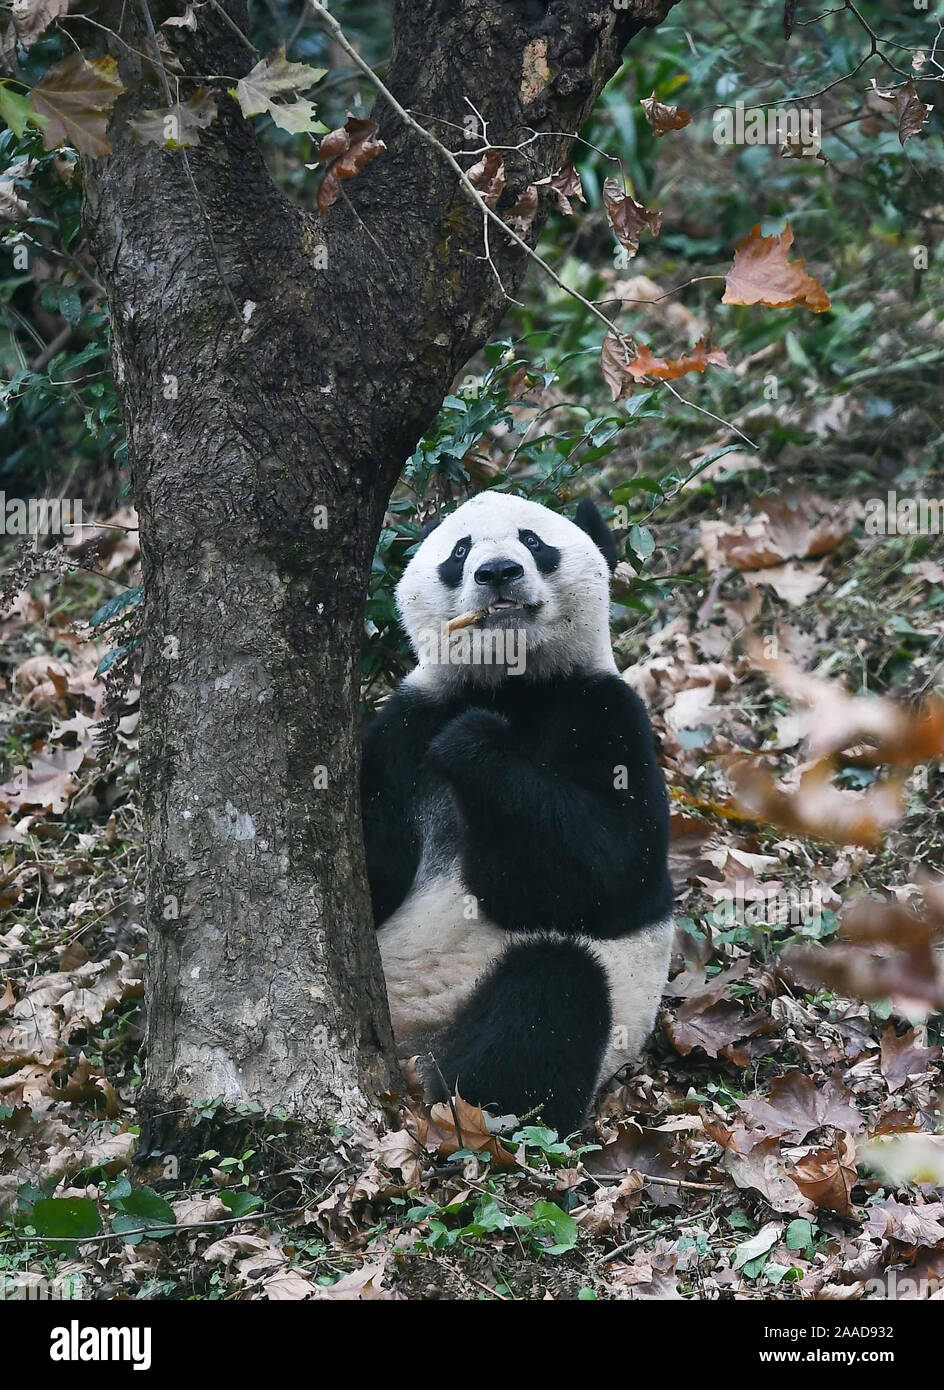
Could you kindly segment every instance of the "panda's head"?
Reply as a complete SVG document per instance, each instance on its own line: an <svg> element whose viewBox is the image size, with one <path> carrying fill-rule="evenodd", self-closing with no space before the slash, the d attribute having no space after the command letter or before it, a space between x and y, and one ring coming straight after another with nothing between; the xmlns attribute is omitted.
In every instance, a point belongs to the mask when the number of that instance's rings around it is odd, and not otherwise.
<svg viewBox="0 0 944 1390"><path fill-rule="evenodd" d="M613 537L593 503L581 501L574 522L532 501L488 490L472 498L427 532L397 587L397 605L420 664L415 678L424 684L454 683L466 679L493 684L510 673L542 678L556 674L615 670L609 639L609 575L617 561ZM475 613L476 619L447 639L443 629L455 618Z"/></svg>

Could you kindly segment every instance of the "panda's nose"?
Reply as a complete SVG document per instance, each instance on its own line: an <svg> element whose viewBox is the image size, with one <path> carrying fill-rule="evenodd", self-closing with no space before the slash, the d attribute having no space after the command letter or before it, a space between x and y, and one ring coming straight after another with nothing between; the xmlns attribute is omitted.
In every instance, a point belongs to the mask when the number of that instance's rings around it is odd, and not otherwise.
<svg viewBox="0 0 944 1390"><path fill-rule="evenodd" d="M492 584L497 586L505 583L509 583L522 577L524 573L523 566L519 563L507 557L497 557L487 561L477 568L474 574L474 579L477 584L484 585Z"/></svg>

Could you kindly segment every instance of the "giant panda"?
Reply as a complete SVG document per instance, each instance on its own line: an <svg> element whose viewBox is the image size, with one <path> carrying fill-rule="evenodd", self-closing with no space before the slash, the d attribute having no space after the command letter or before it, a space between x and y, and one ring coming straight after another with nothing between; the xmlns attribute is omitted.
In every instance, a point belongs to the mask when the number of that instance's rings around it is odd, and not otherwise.
<svg viewBox="0 0 944 1390"><path fill-rule="evenodd" d="M618 675L609 640L609 577L617 559L612 535L592 502L580 502L574 521L515 495L483 491L425 533L396 588L398 608L419 662L363 732L361 798L368 872L392 1021L401 1056L418 1053L424 1076L438 1099L456 1088L466 1101L519 1116L535 1112L563 1135L582 1125L599 1083L639 1052L651 1030L667 976L673 929L666 792L645 707ZM450 634L446 625L460 616L466 624Z"/></svg>

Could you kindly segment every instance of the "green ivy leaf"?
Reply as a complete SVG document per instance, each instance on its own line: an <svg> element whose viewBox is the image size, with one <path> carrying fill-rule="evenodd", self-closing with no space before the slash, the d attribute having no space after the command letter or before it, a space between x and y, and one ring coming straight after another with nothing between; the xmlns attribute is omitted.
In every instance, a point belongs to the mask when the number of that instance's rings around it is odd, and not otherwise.
<svg viewBox="0 0 944 1390"><path fill-rule="evenodd" d="M102 1227L101 1214L95 1202L88 1198L42 1198L35 1202L30 1220L38 1235L49 1238L80 1240L100 1234Z"/></svg>
<svg viewBox="0 0 944 1390"><path fill-rule="evenodd" d="M577 1244L578 1228L573 1218L554 1203L540 1201L536 1203L533 1210L533 1217L550 1231L556 1243L548 1248L548 1253L555 1255L565 1253L573 1248Z"/></svg>
<svg viewBox="0 0 944 1390"><path fill-rule="evenodd" d="M176 1216L170 1204L149 1187L141 1187L132 1190L130 1194L115 1203L121 1209L119 1214L112 1218L112 1230L121 1237L126 1244L138 1244L146 1235L152 1239L163 1239L173 1234L176 1226Z"/></svg>

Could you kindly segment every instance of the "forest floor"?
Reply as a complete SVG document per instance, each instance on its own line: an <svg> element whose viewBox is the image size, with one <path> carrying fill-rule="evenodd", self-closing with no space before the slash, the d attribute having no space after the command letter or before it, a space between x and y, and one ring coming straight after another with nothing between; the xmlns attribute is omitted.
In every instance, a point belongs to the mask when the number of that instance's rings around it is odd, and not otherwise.
<svg viewBox="0 0 944 1390"><path fill-rule="evenodd" d="M208 1141L184 1172L151 1163L143 1185L131 1159L137 1141L145 969L134 683L113 698L113 749L99 754L94 739L107 691L100 664L134 620L133 603L88 625L92 611L139 581L136 532L107 529L82 549L95 570L34 579L0 625L0 914L0 1280L76 1279L85 1297L234 1299L837 1298L928 1295L944 1287L944 1084L941 1061L941 966L930 945L943 919L939 887L921 877L942 864L942 764L921 758L941 729L889 703L923 701L944 666L944 572L932 538L869 536L839 477L832 496L803 491L785 502L754 496L759 479L730 457L713 467L728 500L724 517L707 521L698 492L661 532L654 570L681 576L657 611L617 636L619 664L651 709L671 792L679 949L659 1024L646 1056L600 1098L594 1123L567 1143L532 1118L508 1147L487 1130L480 1111L460 1106L461 1151L451 1111L402 1097L385 1134L337 1132L299 1165L285 1117L201 1111ZM886 478L863 490L857 496L885 496ZM874 691L866 709L842 693Z"/></svg>

